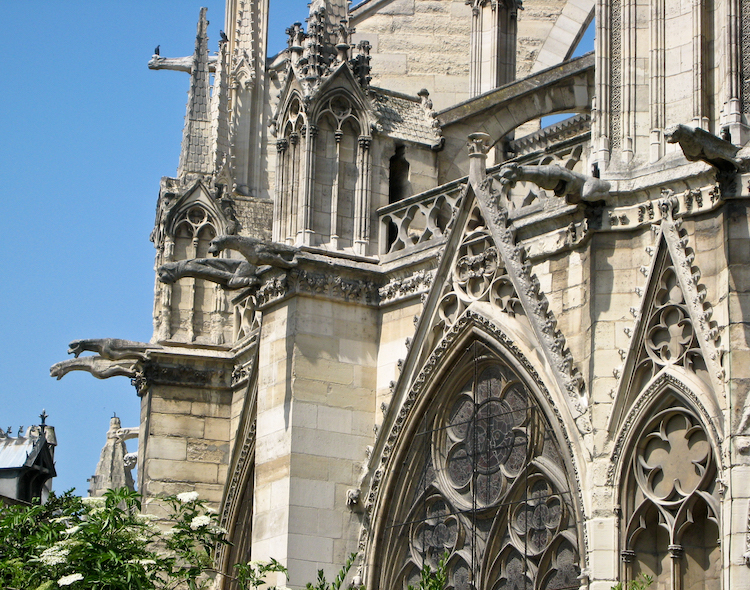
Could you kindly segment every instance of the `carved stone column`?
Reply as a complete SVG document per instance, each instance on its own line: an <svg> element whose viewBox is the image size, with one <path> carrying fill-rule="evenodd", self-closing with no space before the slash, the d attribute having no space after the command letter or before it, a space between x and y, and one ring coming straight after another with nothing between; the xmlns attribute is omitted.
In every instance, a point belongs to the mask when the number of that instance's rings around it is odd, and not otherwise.
<svg viewBox="0 0 750 590"><path fill-rule="evenodd" d="M296 240L298 245L311 245L314 232L313 227L313 205L314 187L315 139L317 135L318 128L314 125L307 125L304 135L305 137L303 171L303 192L300 199L299 218L299 223Z"/></svg>
<svg viewBox="0 0 750 590"><path fill-rule="evenodd" d="M286 230L284 237L289 245L293 244L296 238L298 223L299 181L299 133L290 133L289 140L291 147L290 152L286 158L288 165L288 178L286 183L288 186L286 193L286 201L289 205L287 211L284 222L284 226Z"/></svg>
<svg viewBox="0 0 750 590"><path fill-rule="evenodd" d="M370 234L370 156L371 136L359 136L358 144L357 163L358 177L355 192L354 215L354 227L353 244L355 254L366 255Z"/></svg>
<svg viewBox="0 0 750 590"><path fill-rule="evenodd" d="M517 14L518 7L515 0L500 2L493 0L470 0L466 3L472 4L472 13L470 47L470 86L472 97L498 87L515 79L516 58Z"/></svg>
<svg viewBox="0 0 750 590"><path fill-rule="evenodd" d="M666 111L665 82L665 54L666 33L665 26L665 0L652 0L651 9L651 27L650 72L651 86L650 115L651 128L650 149L650 162L657 162L664 154L664 131Z"/></svg>
<svg viewBox="0 0 750 590"><path fill-rule="evenodd" d="M160 282L157 275L155 288L160 295L156 301L156 309L154 309L156 337L156 341L165 341L170 339L172 335L171 328L171 305L172 285L165 284ZM174 251L174 240L172 236L165 236L161 254L157 256L156 268L165 263L173 261Z"/></svg>
<svg viewBox="0 0 750 590"><path fill-rule="evenodd" d="M706 110L705 100L703 59L704 41L703 12L705 9L703 0L693 0L692 10L693 30L692 51L693 63L692 67L693 73L693 86L692 90L693 98L693 113L692 122L695 127L699 127L708 131L709 125L709 114ZM713 31L705 31L705 33L713 37Z"/></svg>
<svg viewBox="0 0 750 590"><path fill-rule="evenodd" d="M214 304L211 316L211 340L213 344L218 345L224 344L223 322L223 317L227 307L225 292L222 286L218 284L213 285Z"/></svg>
<svg viewBox="0 0 750 590"><path fill-rule="evenodd" d="M670 553L671 561L672 590L682 590L681 560L684 552L683 546L679 545L669 545L668 549Z"/></svg>
<svg viewBox="0 0 750 590"><path fill-rule="evenodd" d="M750 2L746 0L728 0L727 5L727 30L725 43L727 58L726 85L727 91L724 124L729 125L733 144L738 145L744 145L750 137L748 127L743 118L743 113L750 113Z"/></svg>
<svg viewBox="0 0 750 590"><path fill-rule="evenodd" d="M281 139L276 142L276 148L277 152L276 163L275 195L274 204L274 215L272 231L272 239L277 242L283 241L285 237L283 230L284 221L284 215L288 215L288 203L285 203L286 186L285 169L287 165L286 158L288 143L288 139Z"/></svg>
<svg viewBox="0 0 750 590"><path fill-rule="evenodd" d="M186 329L187 331L187 342L194 342L196 338L195 319L195 310L198 305L196 298L196 279L192 277L186 277L184 280L184 287L187 291L187 296L186 298L189 303L189 307L186 311L188 317ZM194 234L192 241L187 253L187 259L192 259L197 258L198 243L199 241L197 234Z"/></svg>
<svg viewBox="0 0 750 590"><path fill-rule="evenodd" d="M595 14L595 52L596 66L594 71L596 95L593 105L592 122L592 136L593 150L592 159L597 162L601 170L605 170L608 165L611 151L612 127L611 92L612 68L617 66L612 61L612 48L613 44L610 13L612 9L610 0L602 0L596 3Z"/></svg>
<svg viewBox="0 0 750 590"><path fill-rule="evenodd" d="M633 578L632 566L636 555L635 551L626 549L621 551L620 557L623 564L623 570L622 581L623 587L627 587L629 582Z"/></svg>
<svg viewBox="0 0 750 590"><path fill-rule="evenodd" d="M339 249L338 211L339 191L341 168L340 152L341 150L341 140L344 133L340 130L336 130L334 134L336 146L336 151L334 167L334 175L331 192L331 215L330 244L333 249Z"/></svg>

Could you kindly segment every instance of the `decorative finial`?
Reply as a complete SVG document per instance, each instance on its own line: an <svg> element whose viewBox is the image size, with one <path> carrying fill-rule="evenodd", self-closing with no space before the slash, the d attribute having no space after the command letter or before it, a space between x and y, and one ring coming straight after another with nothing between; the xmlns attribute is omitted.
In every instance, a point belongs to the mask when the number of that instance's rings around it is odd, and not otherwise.
<svg viewBox="0 0 750 590"><path fill-rule="evenodd" d="M41 414L39 415L41 422L41 426L45 426L46 424L46 418L48 418L48 414L47 414L45 409L43 409Z"/></svg>

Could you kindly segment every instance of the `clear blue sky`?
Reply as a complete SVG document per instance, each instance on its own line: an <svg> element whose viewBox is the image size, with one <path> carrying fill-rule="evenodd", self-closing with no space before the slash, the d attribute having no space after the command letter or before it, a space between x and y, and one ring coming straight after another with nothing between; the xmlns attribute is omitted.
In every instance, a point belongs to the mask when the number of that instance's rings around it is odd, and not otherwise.
<svg viewBox="0 0 750 590"><path fill-rule="evenodd" d="M187 73L147 70L147 63L157 43L165 57L192 54L200 6L208 6L210 49L216 48L225 17L223 0L28 2L3 2L3 33L0 37L0 61L6 80L0 107L0 153L6 175L0 189L3 206L0 225L8 252L0 258L0 428L36 425L43 407L58 435L56 491L74 487L85 496L88 477L93 474L112 414L116 412L125 426L138 426L140 401L126 377L98 380L83 372L70 373L58 382L49 376L49 366L67 358L67 345L72 339L110 337L147 341L151 338L155 251L148 237L153 226L160 176L174 176L178 160L188 84ZM271 41L273 53L284 47L283 28L307 15L306 1L273 3L271 18L277 34Z"/></svg>
<svg viewBox="0 0 750 590"><path fill-rule="evenodd" d="M116 412L125 426L138 426L140 401L126 377L98 380L83 372L72 372L58 382L49 377L49 366L67 358L67 343L73 339L111 337L147 341L151 338L155 251L150 241L160 176L174 176L178 160L188 84L187 73L147 70L147 62L158 43L163 56L183 56L192 54L199 6L208 6L210 49L215 50L224 18L224 0L29 2L3 2L3 33L0 37L0 63L7 79L0 109L1 154L6 176L0 189L4 205L0 225L8 252L0 258L0 376L0 428L36 425L43 407L58 435L56 491L74 488L85 496L88 477L93 474L111 416ZM285 45L284 28L307 15L306 0L271 1L270 53L280 51Z"/></svg>

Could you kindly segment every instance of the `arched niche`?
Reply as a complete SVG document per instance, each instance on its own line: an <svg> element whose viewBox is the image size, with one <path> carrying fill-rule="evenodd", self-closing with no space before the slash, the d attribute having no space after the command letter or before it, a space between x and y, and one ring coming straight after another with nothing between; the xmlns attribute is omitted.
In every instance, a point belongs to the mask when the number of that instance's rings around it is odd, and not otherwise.
<svg viewBox="0 0 750 590"><path fill-rule="evenodd" d="M498 590L522 587L551 589L578 588L582 556L582 521L572 458L540 382L529 374L513 355L479 340L472 334L463 350L410 414L394 451L378 504L379 525L371 558L370 587L399 589L417 585L421 568L428 564L433 570L443 554L447 553L448 586L457 590L479 589Z"/></svg>
<svg viewBox="0 0 750 590"><path fill-rule="evenodd" d="M626 583L642 574L653 577L655 587L665 590L679 590L693 588L716 590L721 588L721 557L719 540L721 532L718 474L720 467L719 454L714 434L706 425L704 413L693 404L695 397L677 381L664 380L645 411L640 412L620 462L621 471L619 484L621 568L621 580Z"/></svg>

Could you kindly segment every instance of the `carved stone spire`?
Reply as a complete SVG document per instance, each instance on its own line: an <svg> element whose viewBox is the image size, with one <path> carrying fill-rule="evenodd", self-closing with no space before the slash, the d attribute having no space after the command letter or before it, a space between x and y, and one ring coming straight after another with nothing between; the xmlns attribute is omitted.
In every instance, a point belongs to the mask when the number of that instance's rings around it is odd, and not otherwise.
<svg viewBox="0 0 750 590"><path fill-rule="evenodd" d="M348 27L349 17L348 12L349 0L313 0L309 6L309 17L308 22L311 22L313 18L316 14L323 14L325 21L325 30L323 39L321 40L326 46L335 47L339 41L339 26L343 23Z"/></svg>
<svg viewBox="0 0 750 590"><path fill-rule="evenodd" d="M178 169L178 176L182 182L187 180L190 175L198 175L209 174L213 173L213 165L210 149L212 143L211 138L211 122L209 109L210 93L208 47L206 8L201 8L197 31L195 47L191 69L191 82L189 91L181 151Z"/></svg>
<svg viewBox="0 0 750 590"><path fill-rule="evenodd" d="M213 93L211 97L211 117L212 127L211 131L212 143L211 153L215 171L219 172L224 164L229 163L230 145L231 139L230 135L229 96L228 48L228 41L221 41L219 47L219 57L217 61Z"/></svg>
<svg viewBox="0 0 750 590"><path fill-rule="evenodd" d="M133 491L134 485L131 470L135 465L135 455L129 455L124 441L138 437L138 428L122 428L120 420L116 415L110 421L106 444L102 449L95 475L90 480L89 496L93 497L100 496L109 489L125 487Z"/></svg>

